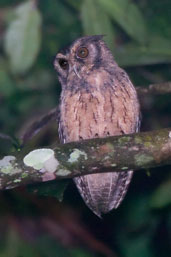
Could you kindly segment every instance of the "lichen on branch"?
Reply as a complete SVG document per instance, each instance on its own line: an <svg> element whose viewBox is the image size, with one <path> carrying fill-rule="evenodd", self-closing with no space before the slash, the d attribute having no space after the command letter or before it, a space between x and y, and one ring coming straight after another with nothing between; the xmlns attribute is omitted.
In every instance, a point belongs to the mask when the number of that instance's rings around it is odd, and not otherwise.
<svg viewBox="0 0 171 257"><path fill-rule="evenodd" d="M104 138L99 138L64 144L56 145L55 149L45 149L45 148L32 151L25 156L23 156L22 151L15 156L6 156L0 160L0 189L3 190L13 188L18 186L40 182L70 178L77 176L95 173L128 171L129 169L138 170L171 164L171 128L147 132Z"/></svg>

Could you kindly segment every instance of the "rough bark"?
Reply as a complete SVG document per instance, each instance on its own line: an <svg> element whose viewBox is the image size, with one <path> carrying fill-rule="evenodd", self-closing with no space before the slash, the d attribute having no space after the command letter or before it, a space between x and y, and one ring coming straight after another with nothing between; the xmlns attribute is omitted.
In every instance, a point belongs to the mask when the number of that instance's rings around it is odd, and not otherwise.
<svg viewBox="0 0 171 257"><path fill-rule="evenodd" d="M22 150L17 156L7 156L0 160L0 189L8 189L27 184L31 184L35 182L39 182L58 179L71 178L77 176L94 173L118 171L126 171L130 169L137 170L171 164L171 128L169 129L164 129L148 132L98 139L93 139L61 145L58 145L54 148L55 170L54 165L48 164L49 166L38 168L29 167L24 164Z"/></svg>

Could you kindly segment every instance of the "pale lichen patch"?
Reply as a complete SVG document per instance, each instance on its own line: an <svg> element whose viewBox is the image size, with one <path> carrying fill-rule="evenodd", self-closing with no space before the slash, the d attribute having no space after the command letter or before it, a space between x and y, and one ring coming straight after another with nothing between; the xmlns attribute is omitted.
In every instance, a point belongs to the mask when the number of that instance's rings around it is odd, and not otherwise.
<svg viewBox="0 0 171 257"><path fill-rule="evenodd" d="M59 176L64 176L64 177L70 174L71 172L69 170L62 168L60 169L59 170L56 174Z"/></svg>
<svg viewBox="0 0 171 257"><path fill-rule="evenodd" d="M153 161L153 157L149 155L145 154L139 154L135 155L135 161L138 166L142 166L147 164Z"/></svg>
<svg viewBox="0 0 171 257"><path fill-rule="evenodd" d="M142 139L137 136L135 138L135 143L137 144L141 144L142 143Z"/></svg>
<svg viewBox="0 0 171 257"><path fill-rule="evenodd" d="M129 168L127 167L122 167L122 170L127 170Z"/></svg>
<svg viewBox="0 0 171 257"><path fill-rule="evenodd" d="M56 159L54 154L55 154L53 150L52 149L48 149L45 148L41 149L37 149L32 151L24 157L23 161L26 166L32 167L35 169L40 171L45 169L47 172L51 172L51 173L55 172L59 164L58 160Z"/></svg>
<svg viewBox="0 0 171 257"><path fill-rule="evenodd" d="M127 136L122 136L121 139L120 137L118 141L120 145L122 145L128 143L131 139L131 137Z"/></svg>
<svg viewBox="0 0 171 257"><path fill-rule="evenodd" d="M16 159L16 157L14 156L6 156L1 160L0 161L0 167L3 166L5 166L13 161L17 160Z"/></svg>
<svg viewBox="0 0 171 257"><path fill-rule="evenodd" d="M106 155L103 159L104 161L110 159L110 156Z"/></svg>
<svg viewBox="0 0 171 257"><path fill-rule="evenodd" d="M12 175L18 173L22 172L20 171L22 170L18 168L16 162L15 164L16 159L15 156L6 156L1 160L0 161L0 172L4 173L5 174Z"/></svg>
<svg viewBox="0 0 171 257"><path fill-rule="evenodd" d="M17 186L15 185L10 185L5 187L6 190L15 188Z"/></svg>
<svg viewBox="0 0 171 257"><path fill-rule="evenodd" d="M86 161L88 159L87 154L83 151L78 150L80 149L74 149L72 153L70 155L70 159L69 157L68 162L73 163L77 162L82 155Z"/></svg>
<svg viewBox="0 0 171 257"><path fill-rule="evenodd" d="M97 167L92 167L91 170L97 170L99 168Z"/></svg>
<svg viewBox="0 0 171 257"><path fill-rule="evenodd" d="M139 147L135 146L132 146L132 148L131 146L129 150L132 151L139 151Z"/></svg>
<svg viewBox="0 0 171 257"><path fill-rule="evenodd" d="M18 183L21 182L21 179L16 179L15 178L14 183Z"/></svg>
<svg viewBox="0 0 171 257"><path fill-rule="evenodd" d="M11 174L11 173L13 169L12 165L7 165L9 166L3 167L1 168L1 172L5 174Z"/></svg>
<svg viewBox="0 0 171 257"><path fill-rule="evenodd" d="M44 168L49 172L53 172L51 173L55 172L59 164L58 160L54 157L54 155L44 163Z"/></svg>
<svg viewBox="0 0 171 257"><path fill-rule="evenodd" d="M169 133L169 138L171 138L171 130Z"/></svg>
<svg viewBox="0 0 171 257"><path fill-rule="evenodd" d="M27 172L23 172L21 175L21 178L25 178L29 175L28 174Z"/></svg>
<svg viewBox="0 0 171 257"><path fill-rule="evenodd" d="M153 144L151 142L147 141L145 143L144 141L144 146L147 148L152 148L153 146Z"/></svg>

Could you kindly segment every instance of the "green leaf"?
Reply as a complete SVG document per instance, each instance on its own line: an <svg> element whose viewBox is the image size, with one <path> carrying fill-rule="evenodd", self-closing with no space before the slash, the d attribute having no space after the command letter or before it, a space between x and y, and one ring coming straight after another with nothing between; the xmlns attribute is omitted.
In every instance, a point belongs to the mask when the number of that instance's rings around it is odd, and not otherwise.
<svg viewBox="0 0 171 257"><path fill-rule="evenodd" d="M13 80L10 78L7 67L6 66L6 62L1 57L0 60L0 95L3 95L3 97L10 97L11 94L14 93L15 89L15 85Z"/></svg>
<svg viewBox="0 0 171 257"><path fill-rule="evenodd" d="M163 208L171 205L171 179L167 179L169 180L163 182L156 190L153 194L151 198L150 204L151 202L151 207L156 208Z"/></svg>
<svg viewBox="0 0 171 257"><path fill-rule="evenodd" d="M154 217L150 211L149 202L149 194L138 194L128 200L127 205L125 210L124 208L124 216L119 221L118 233L117 235L120 240L119 241L120 250L123 257L146 257L146 256L150 257L154 257L153 254L152 249L150 246L151 239L156 229L156 224L158 224L158 221L156 217Z"/></svg>
<svg viewBox="0 0 171 257"><path fill-rule="evenodd" d="M108 16L105 11L104 11L96 0L92 1L93 0L85 0L83 3L81 10L81 14L84 32L87 35L105 35L104 39L112 51L114 50L114 30L112 26L111 22Z"/></svg>
<svg viewBox="0 0 171 257"><path fill-rule="evenodd" d="M72 249L69 251L72 257L92 257L94 256L87 251L87 250L79 248L74 249L76 248Z"/></svg>
<svg viewBox="0 0 171 257"><path fill-rule="evenodd" d="M41 235L35 240L34 244L36 249L39 254L38 256L43 257L72 257L70 254L68 247L60 243L60 241L56 235L56 238L52 238L52 236L48 235L48 233L45 235ZM58 230L58 226L57 224L57 228Z"/></svg>
<svg viewBox="0 0 171 257"><path fill-rule="evenodd" d="M117 62L122 66L130 66L145 65L163 63L167 63L171 62L171 54L170 41L166 39L159 36L153 36L145 46L141 46L134 43L128 44L121 47L115 48L115 57Z"/></svg>
<svg viewBox="0 0 171 257"><path fill-rule="evenodd" d="M28 1L16 7L15 14L15 18L9 25L6 32L4 43L5 50L9 58L10 66L12 72L21 74L27 71L34 63L38 53L40 46L41 36L40 32L41 20L41 16L35 5L33 1Z"/></svg>
<svg viewBox="0 0 171 257"><path fill-rule="evenodd" d="M80 10L80 6L81 6L83 0L67 0L67 3L71 6L78 11Z"/></svg>
<svg viewBox="0 0 171 257"><path fill-rule="evenodd" d="M41 183L40 184L30 185L27 187L29 192L32 192L37 194L41 196L49 196L57 198L60 202L63 200L63 195L66 188L68 184L68 181L66 180L62 180L60 181L53 181Z"/></svg>
<svg viewBox="0 0 171 257"><path fill-rule="evenodd" d="M36 253L35 248L33 247L28 243L24 241L14 228L13 226L9 226L9 227L6 234L4 234L3 239L5 238L3 246L3 248L0 252L0 256L3 257L17 257L21 256L22 257L33 257L37 256ZM21 254L22 252L22 256Z"/></svg>
<svg viewBox="0 0 171 257"><path fill-rule="evenodd" d="M146 28L145 21L141 12L137 5L135 5L132 1L126 0L98 0L101 5L115 22L117 22L127 34L137 41L142 43L146 41Z"/></svg>
<svg viewBox="0 0 171 257"><path fill-rule="evenodd" d="M127 257L148 257L154 257L152 250L149 245L150 245L150 241L151 239L149 235L148 237L148 234L143 235L142 233L142 235L134 237L133 239L130 235L130 237L126 238L123 237L121 243L120 250L122 254L122 256Z"/></svg>

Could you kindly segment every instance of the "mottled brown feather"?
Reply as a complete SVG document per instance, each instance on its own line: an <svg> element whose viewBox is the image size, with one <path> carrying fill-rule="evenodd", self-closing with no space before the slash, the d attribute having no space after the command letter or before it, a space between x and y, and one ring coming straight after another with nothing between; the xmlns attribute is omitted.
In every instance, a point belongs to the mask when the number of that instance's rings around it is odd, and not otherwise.
<svg viewBox="0 0 171 257"><path fill-rule="evenodd" d="M132 133L137 131L139 127L139 105L136 92L126 73L122 69L118 67L109 50L101 39L97 41L89 42L89 37L79 39L71 45L69 53L67 57L69 61L69 65L72 67L76 65L76 73L71 67L66 76L65 84L63 82L65 78L59 77L62 85L62 89L60 109L60 120L59 133L63 143L98 137L104 137ZM74 179L79 191L89 208L98 216L111 210L118 207L125 195L132 176L132 171L116 173L116 172L82 176ZM92 56L82 63L75 58L76 50L82 43L84 39L88 41L87 46ZM97 63L98 58L97 53L101 56Z"/></svg>

